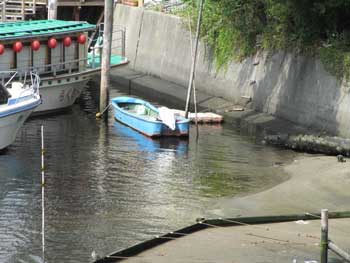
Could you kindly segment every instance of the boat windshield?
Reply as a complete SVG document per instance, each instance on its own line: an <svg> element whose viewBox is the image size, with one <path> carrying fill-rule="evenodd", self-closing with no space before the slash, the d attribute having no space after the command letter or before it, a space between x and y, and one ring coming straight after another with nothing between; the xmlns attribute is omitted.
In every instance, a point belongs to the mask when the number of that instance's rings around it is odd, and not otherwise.
<svg viewBox="0 0 350 263"><path fill-rule="evenodd" d="M0 104L7 104L8 100L8 98L12 97L11 96L7 89L1 84L0 85Z"/></svg>

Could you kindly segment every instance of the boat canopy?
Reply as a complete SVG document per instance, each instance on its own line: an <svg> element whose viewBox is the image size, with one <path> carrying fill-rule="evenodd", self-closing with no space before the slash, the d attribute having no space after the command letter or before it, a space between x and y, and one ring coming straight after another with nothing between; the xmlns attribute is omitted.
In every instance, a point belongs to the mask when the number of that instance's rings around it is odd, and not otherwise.
<svg viewBox="0 0 350 263"><path fill-rule="evenodd" d="M96 29L96 26L86 22L78 21L49 20L34 20L32 21L24 21L12 22L0 23L0 40L9 40L16 39L31 38L47 36L52 36L70 33L91 31Z"/></svg>
<svg viewBox="0 0 350 263"><path fill-rule="evenodd" d="M7 89L1 84L0 85L0 105L3 104L7 104L8 102L8 100L11 96Z"/></svg>

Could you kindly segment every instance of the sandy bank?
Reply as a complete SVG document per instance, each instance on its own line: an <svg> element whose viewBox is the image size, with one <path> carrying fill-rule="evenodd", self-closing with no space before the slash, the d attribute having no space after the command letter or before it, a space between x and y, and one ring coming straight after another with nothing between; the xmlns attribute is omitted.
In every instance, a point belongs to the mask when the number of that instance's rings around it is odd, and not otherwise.
<svg viewBox="0 0 350 263"><path fill-rule="evenodd" d="M220 200L212 212L219 216L235 216L239 215L246 216L271 215L311 212L319 212L322 208L326 208L332 211L350 210L350 161L339 163L335 157L327 156L315 156L305 155L305 157L300 157L291 164L285 166L284 169L291 177L289 180L270 189L253 195L231 199Z"/></svg>

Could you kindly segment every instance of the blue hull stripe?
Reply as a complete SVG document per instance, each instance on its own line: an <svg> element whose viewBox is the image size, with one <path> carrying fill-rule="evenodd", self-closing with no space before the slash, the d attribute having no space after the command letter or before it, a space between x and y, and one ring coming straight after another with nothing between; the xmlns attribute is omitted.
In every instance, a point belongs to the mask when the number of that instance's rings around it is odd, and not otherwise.
<svg viewBox="0 0 350 263"><path fill-rule="evenodd" d="M21 112L36 108L38 106L41 104L41 99L38 100L32 103L21 107L15 108L11 110L5 111L7 112L0 113L0 118L15 114L19 112Z"/></svg>

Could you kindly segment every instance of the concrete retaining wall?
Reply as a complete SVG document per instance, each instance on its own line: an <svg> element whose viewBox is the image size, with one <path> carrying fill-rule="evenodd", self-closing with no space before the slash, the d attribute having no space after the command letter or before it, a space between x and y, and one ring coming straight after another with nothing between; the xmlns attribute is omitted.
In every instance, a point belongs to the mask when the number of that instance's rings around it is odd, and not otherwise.
<svg viewBox="0 0 350 263"><path fill-rule="evenodd" d="M269 56L265 53L258 54L239 63L232 62L225 71L217 72L210 50L200 43L196 83L197 88L209 94L221 97L234 102L238 102L242 96L250 96L252 100L252 105L255 110L271 114L308 127L325 131L341 136L350 137L350 107L349 84L339 82L325 70L319 60L284 52L280 52ZM124 25L127 31L126 36L126 55L131 62L129 66L134 70L149 74L184 86L188 85L191 61L190 36L186 22L175 16L165 14L122 5L118 5L115 12L114 23Z"/></svg>

